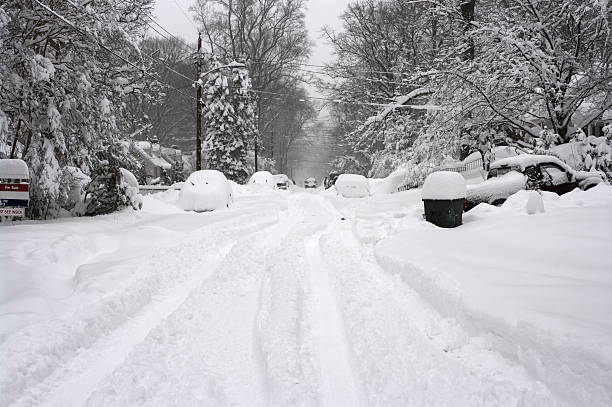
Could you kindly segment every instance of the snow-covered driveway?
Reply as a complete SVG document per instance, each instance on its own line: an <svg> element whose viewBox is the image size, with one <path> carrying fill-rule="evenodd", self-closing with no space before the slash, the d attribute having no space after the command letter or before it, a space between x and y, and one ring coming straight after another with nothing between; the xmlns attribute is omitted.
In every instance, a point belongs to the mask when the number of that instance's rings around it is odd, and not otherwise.
<svg viewBox="0 0 612 407"><path fill-rule="evenodd" d="M444 232L421 221L417 194L410 192L348 201L327 193L281 192L240 195L232 209L201 214L179 212L170 193L146 197L144 210L109 216L17 225L2 228L0 253L2 290L0 303L0 406L517 406L610 405L612 397L610 318L612 284L610 256L598 252L612 240L601 228L612 225L612 193L605 190L551 204L551 211L532 218L511 207L472 213L463 228ZM513 281L506 281L509 299L499 298L501 311L491 309L491 295L502 296L501 281L526 264L539 264L546 254L529 253L527 261L505 261L509 274L496 271L489 280L473 271L474 266L483 274L504 256L492 250L466 267L476 237L500 223L507 229L536 222L541 229L568 216L572 221L591 222L577 239L594 252L581 281L567 275L576 264L566 263L559 286L572 281L585 292L569 297L573 302L597 292L584 287L597 285L598 298L584 298L596 328L585 323L586 316L568 306L554 310L565 314L552 317L520 317L525 308L514 307L518 295ZM530 288L519 291L528 307L535 296L531 282L543 285L548 299L559 293L551 281L533 280L525 272L519 279ZM572 236L555 236L573 246ZM513 251L521 239L509 239ZM579 319L571 336L572 318ZM447 247L442 255L437 244Z"/></svg>

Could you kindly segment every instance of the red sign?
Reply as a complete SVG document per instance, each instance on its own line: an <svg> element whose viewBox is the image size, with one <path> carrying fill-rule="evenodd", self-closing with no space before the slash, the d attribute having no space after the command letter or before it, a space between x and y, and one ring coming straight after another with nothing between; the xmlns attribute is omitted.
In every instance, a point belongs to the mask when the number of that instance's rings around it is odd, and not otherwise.
<svg viewBox="0 0 612 407"><path fill-rule="evenodd" d="M16 191L23 192L28 192L29 190L29 184L25 183L20 183L22 184L0 184L0 192L10 191L13 192L18 192Z"/></svg>

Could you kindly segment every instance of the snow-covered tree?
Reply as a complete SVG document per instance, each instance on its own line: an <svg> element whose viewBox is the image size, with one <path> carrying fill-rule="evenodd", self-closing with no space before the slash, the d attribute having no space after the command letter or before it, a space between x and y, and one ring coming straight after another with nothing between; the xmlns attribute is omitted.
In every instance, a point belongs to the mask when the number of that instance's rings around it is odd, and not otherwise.
<svg viewBox="0 0 612 407"><path fill-rule="evenodd" d="M122 134L127 134L135 121L122 106L129 94L136 97L148 94L148 90L155 80L145 74L147 68L136 45L144 34L145 16L151 9L153 0L101 0L79 7L73 2L43 2L16 0L6 0L0 7L0 104L3 116L8 118L7 131L0 131L0 144L10 145L10 156L25 159L29 164L32 181L31 196L31 214L35 217L56 216L62 196L61 179L62 167L75 166L89 176L98 163L97 153L117 143Z"/></svg>
<svg viewBox="0 0 612 407"><path fill-rule="evenodd" d="M246 144L241 131L251 124L247 121L243 121L244 117L239 120L230 93L230 88L227 77L221 71L222 66L214 57L211 62L212 72L202 79L203 83L203 116L206 132L205 147L208 167L223 172L227 178L240 183L244 183L248 175L246 165Z"/></svg>

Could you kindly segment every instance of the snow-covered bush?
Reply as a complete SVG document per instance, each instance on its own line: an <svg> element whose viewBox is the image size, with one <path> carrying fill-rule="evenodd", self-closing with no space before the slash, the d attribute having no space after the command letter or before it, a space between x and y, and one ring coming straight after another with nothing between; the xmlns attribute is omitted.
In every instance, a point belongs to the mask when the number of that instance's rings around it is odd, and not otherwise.
<svg viewBox="0 0 612 407"><path fill-rule="evenodd" d="M61 189L63 193L61 199L61 207L67 211L71 211L81 202L83 202L86 186L91 182L91 178L82 172L79 168L71 166L67 166L62 169L61 180Z"/></svg>
<svg viewBox="0 0 612 407"><path fill-rule="evenodd" d="M93 216L111 213L124 208L129 207L138 210L142 208L142 197L139 193L138 188L138 183L135 176L127 170L114 165L104 165L94 172L91 182L86 186L84 200L75 209L75 213L79 215Z"/></svg>

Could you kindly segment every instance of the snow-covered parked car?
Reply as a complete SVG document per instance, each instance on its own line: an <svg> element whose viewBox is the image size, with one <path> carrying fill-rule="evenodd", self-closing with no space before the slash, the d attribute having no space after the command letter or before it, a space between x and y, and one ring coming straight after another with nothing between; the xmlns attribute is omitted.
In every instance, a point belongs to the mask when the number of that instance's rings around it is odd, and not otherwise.
<svg viewBox="0 0 612 407"><path fill-rule="evenodd" d="M258 171L253 174L250 178L247 185L251 188L276 188L276 182L274 176L268 171Z"/></svg>
<svg viewBox="0 0 612 407"><path fill-rule="evenodd" d="M501 205L508 197L521 190L540 190L554 192L560 195L568 192L576 188L587 190L602 182L607 182L605 176L598 172L576 171L554 156L524 154L517 156L503 159L492 163L486 181L478 184L468 186L466 200L464 209L468 210L480 203L488 203L494 205Z"/></svg>
<svg viewBox="0 0 612 407"><path fill-rule="evenodd" d="M304 188L309 189L313 189L317 188L317 182L315 178L311 177L304 179Z"/></svg>
<svg viewBox="0 0 612 407"><path fill-rule="evenodd" d="M224 174L216 170L200 170L191 174L184 183L179 195L179 203L183 210L190 211L201 212L212 211L217 209L228 208L233 202L233 195L231 186Z"/></svg>
<svg viewBox="0 0 612 407"><path fill-rule="evenodd" d="M289 189L291 187L292 183L288 176L285 174L278 174L274 176L276 188L280 189L285 190Z"/></svg>
<svg viewBox="0 0 612 407"><path fill-rule="evenodd" d="M367 179L364 176L356 174L340 174L334 184L337 192L345 198L360 198L370 196L369 184Z"/></svg>

